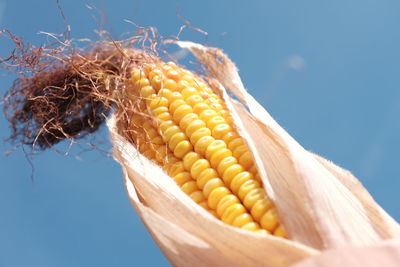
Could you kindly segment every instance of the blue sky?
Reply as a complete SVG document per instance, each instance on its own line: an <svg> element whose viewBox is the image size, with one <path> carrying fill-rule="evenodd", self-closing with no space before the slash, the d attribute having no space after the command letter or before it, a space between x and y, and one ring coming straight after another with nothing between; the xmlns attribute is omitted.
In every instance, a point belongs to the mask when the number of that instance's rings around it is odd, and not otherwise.
<svg viewBox="0 0 400 267"><path fill-rule="evenodd" d="M400 64L400 2L387 0L321 1L211 1L163 1L105 0L99 1L63 0L61 4L74 38L95 38L97 26L98 10L105 12L105 26L116 39L135 28L123 19L128 19L142 26L155 26L163 36L175 35L183 22L177 15L177 11L193 25L208 32L207 44L223 48L237 64L245 84L250 92L261 102L283 127L306 148L331 160L353 172L377 200L396 220L400 220L399 195L400 181L399 177L400 125ZM79 153L89 140L83 140L65 155L50 150L32 157L35 181L31 180L32 168L20 149L9 155L0 154L1 177L0 182L0 266L131 266L136 263L165 267L168 263L149 236L131 207L123 187L120 168L117 163L97 151ZM0 28L6 28L33 44L39 45L47 40L39 31L58 33L66 28L59 14L55 0L0 0ZM2 95L16 77L1 71L0 91ZM180 39L205 42L204 36L195 31L185 31ZM0 115L0 138L5 139L9 133L5 117ZM13 46L5 40L0 38L0 56L6 56ZM96 137L109 148L107 130L103 127ZM1 151L9 151L13 146L2 142ZM55 147L63 151L67 150L67 143Z"/></svg>

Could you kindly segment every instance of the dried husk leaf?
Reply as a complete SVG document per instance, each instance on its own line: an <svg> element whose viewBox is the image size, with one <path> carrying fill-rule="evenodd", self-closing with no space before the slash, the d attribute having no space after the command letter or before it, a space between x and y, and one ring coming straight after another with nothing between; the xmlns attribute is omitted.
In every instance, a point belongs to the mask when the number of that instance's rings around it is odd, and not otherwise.
<svg viewBox="0 0 400 267"><path fill-rule="evenodd" d="M240 134L245 137L254 155L266 189L276 205L281 218L290 238L318 249L324 249L348 246L366 246L375 244L384 239L400 237L400 227L372 198L357 180L348 172L321 158L310 153L303 148L282 128L254 98L246 92L233 62L219 49L206 47L195 43L178 41L178 45L191 51L199 61L205 65L211 76L221 84L220 88L228 107L231 111ZM245 106L233 100L226 92L224 88L228 88Z"/></svg>
<svg viewBox="0 0 400 267"><path fill-rule="evenodd" d="M294 267L318 267L322 266L327 267L349 266L354 267L374 267L378 266L391 267L395 267L399 266L400 258L400 240L389 240L373 246L360 248L358 247L345 247L327 251L317 256L306 259L294 265Z"/></svg>
<svg viewBox="0 0 400 267"><path fill-rule="evenodd" d="M341 183L345 186L359 199L368 215L371 219L370 221L376 232L384 239L399 238L400 234L399 226L397 222L385 211L377 204L369 193L355 177L349 171L342 168L334 164L330 161L310 152L310 154L314 157L334 175L339 179Z"/></svg>
<svg viewBox="0 0 400 267"><path fill-rule="evenodd" d="M319 255L321 250L352 246L372 246L383 240L400 237L400 226L373 199L357 179L351 173L320 157L305 150L292 138L244 88L235 66L221 50L202 46L194 43L178 41L177 44L190 50L208 69L210 78L223 98L234 119L238 132L246 139L255 159L267 193L276 205L282 222L289 236L290 241L272 236L262 236L224 224L194 203L159 167L140 154L133 145L118 133L115 116L108 120L116 160L122 165L127 190L132 204L157 243L169 260L176 266L194 265L201 266L287 266L309 257ZM233 99L225 88L229 90L240 102Z"/></svg>
<svg viewBox="0 0 400 267"><path fill-rule="evenodd" d="M108 122L116 160L121 164L128 193L132 204L157 243L168 259L176 266L186 266L190 265L203 266L287 266L310 256L317 255L318 251L292 241L272 236L263 236L224 224L215 218L191 200L173 181L161 168L150 161L139 153L134 146L121 136L116 128L116 120L113 116Z"/></svg>

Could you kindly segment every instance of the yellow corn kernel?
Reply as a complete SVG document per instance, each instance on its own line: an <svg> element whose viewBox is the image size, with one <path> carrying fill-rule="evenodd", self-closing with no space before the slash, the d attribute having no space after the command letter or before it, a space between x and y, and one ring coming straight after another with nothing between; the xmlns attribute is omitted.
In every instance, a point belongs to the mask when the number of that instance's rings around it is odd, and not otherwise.
<svg viewBox="0 0 400 267"><path fill-rule="evenodd" d="M186 194L190 194L196 191L197 189L197 185L195 181L192 181L185 183L181 188Z"/></svg>
<svg viewBox="0 0 400 267"><path fill-rule="evenodd" d="M212 191L208 198L208 204L211 209L216 209L218 204L223 197L230 195L230 191L225 186L221 185L221 186L217 188ZM242 205L239 206L243 207ZM236 219L236 216L235 217Z"/></svg>
<svg viewBox="0 0 400 267"><path fill-rule="evenodd" d="M240 201L235 195L231 194L222 198L218 204L217 209L217 213L219 217L222 217L226 209L234 204L236 204L240 203Z"/></svg>
<svg viewBox="0 0 400 267"><path fill-rule="evenodd" d="M233 204L227 208L221 218L222 221L228 224L231 224L235 219L237 217L245 213L246 213L246 211L244 207L240 204Z"/></svg>
<svg viewBox="0 0 400 267"><path fill-rule="evenodd" d="M192 180L192 179L189 173L187 172L182 172L178 174L173 177L173 180L180 186L181 186L185 183L191 180Z"/></svg>
<svg viewBox="0 0 400 267"><path fill-rule="evenodd" d="M207 182L212 179L215 178L219 177L218 176L217 172L213 169L212 168L208 168L201 171L201 172L196 180L199 187L199 188L203 189Z"/></svg>
<svg viewBox="0 0 400 267"><path fill-rule="evenodd" d="M241 215L237 217L236 217L232 224L234 226L238 227L242 227L244 225L252 222L252 217L247 213L245 213Z"/></svg>
<svg viewBox="0 0 400 267"><path fill-rule="evenodd" d="M177 85L175 81L171 79L169 79L165 80L162 84L162 87L168 89L172 91L176 90Z"/></svg>
<svg viewBox="0 0 400 267"><path fill-rule="evenodd" d="M270 231L271 233L278 225L278 223L276 211L275 209L270 209L263 215L260 221L260 225L265 229Z"/></svg>
<svg viewBox="0 0 400 267"><path fill-rule="evenodd" d="M285 238L287 237L286 233L283 227L282 226L281 224L279 227L277 227L273 233L276 237L277 236Z"/></svg>
<svg viewBox="0 0 400 267"><path fill-rule="evenodd" d="M257 223L251 222L249 223L248 223L242 226L241 228L244 229L252 231L255 231L260 229L260 227Z"/></svg>

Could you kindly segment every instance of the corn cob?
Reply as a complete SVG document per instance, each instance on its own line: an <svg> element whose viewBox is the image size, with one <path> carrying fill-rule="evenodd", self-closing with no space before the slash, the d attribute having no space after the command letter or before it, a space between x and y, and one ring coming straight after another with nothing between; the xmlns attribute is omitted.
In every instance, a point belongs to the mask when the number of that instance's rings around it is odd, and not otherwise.
<svg viewBox="0 0 400 267"><path fill-rule="evenodd" d="M286 237L285 232L279 221L276 210L267 196L264 190L251 154L245 142L237 133L232 124L232 119L221 98L202 80L191 72L177 66L173 62L161 63L147 64L142 69L136 68L132 72L130 85L128 91L130 98L134 100L136 107L129 126L131 132L130 136L140 152L163 168L190 198L225 223L264 234L270 233L277 236Z"/></svg>

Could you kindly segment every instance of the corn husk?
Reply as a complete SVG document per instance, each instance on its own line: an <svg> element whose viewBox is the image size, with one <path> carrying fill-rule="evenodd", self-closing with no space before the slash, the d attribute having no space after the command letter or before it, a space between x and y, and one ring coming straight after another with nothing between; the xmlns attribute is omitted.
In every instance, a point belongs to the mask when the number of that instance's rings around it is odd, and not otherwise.
<svg viewBox="0 0 400 267"><path fill-rule="evenodd" d="M108 123L114 148L115 159L121 164L128 194L133 206L157 244L174 266L288 266L320 255L322 251L347 247L362 247L375 246L384 240L400 238L400 226L375 201L351 173L318 156L307 151L292 138L244 88L235 65L220 49L206 47L190 42L178 41L178 45L191 51L198 60L207 68L210 78L217 82L219 91L232 115L238 131L246 140L253 154L266 191L276 206L281 220L289 236L288 240L272 236L263 236L222 223L196 204L156 165L140 154L133 145L118 134L115 117L110 118ZM239 101L233 99L231 95L235 96Z"/></svg>
<svg viewBox="0 0 400 267"><path fill-rule="evenodd" d="M336 249L326 251L317 256L306 259L294 265L294 267L318 267L322 266L327 267L343 267L347 266L352 267L377 267L375 266L394 267L399 266L400 260L400 241L398 240L388 240L372 246L364 247L348 247L348 246Z"/></svg>

